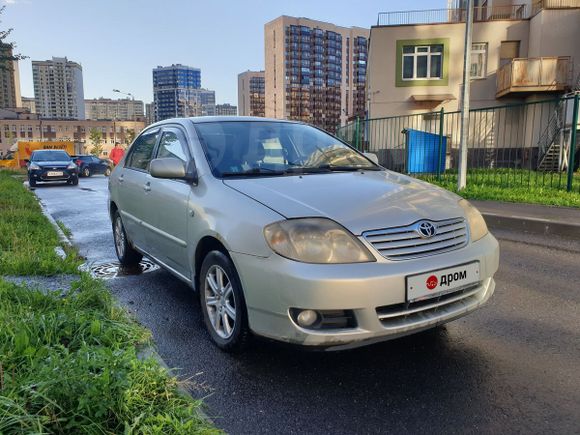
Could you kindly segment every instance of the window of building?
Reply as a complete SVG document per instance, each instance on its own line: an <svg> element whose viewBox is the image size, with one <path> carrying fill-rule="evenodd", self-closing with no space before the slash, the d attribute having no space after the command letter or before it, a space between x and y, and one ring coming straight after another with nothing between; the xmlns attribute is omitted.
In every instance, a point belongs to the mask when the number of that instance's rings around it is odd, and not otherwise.
<svg viewBox="0 0 580 435"><path fill-rule="evenodd" d="M402 76L403 80L432 79L442 79L443 70L443 44L419 46L407 45L403 46L403 65Z"/></svg>
<svg viewBox="0 0 580 435"><path fill-rule="evenodd" d="M470 77L474 79L486 78L487 57L487 43L473 43L472 46L471 56L471 60Z"/></svg>
<svg viewBox="0 0 580 435"><path fill-rule="evenodd" d="M436 38L430 39L400 40L396 41L396 86L446 86L448 83L447 66L449 59L449 38ZM353 75L361 76L366 70L366 55L365 58L359 58L354 60L353 64Z"/></svg>
<svg viewBox="0 0 580 435"><path fill-rule="evenodd" d="M511 62L512 59L519 57L520 45L520 41L502 41L500 48L500 66L505 64Z"/></svg>

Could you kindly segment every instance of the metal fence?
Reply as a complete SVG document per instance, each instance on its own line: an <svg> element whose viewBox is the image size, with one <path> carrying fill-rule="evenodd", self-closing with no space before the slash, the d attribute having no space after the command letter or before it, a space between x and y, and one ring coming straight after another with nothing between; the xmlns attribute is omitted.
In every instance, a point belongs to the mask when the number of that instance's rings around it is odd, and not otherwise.
<svg viewBox="0 0 580 435"><path fill-rule="evenodd" d="M468 151L468 183L488 184L500 187L518 186L547 187L580 192L580 173L577 173L580 153L576 144L577 140L579 95L572 97L521 104L475 109L469 112ZM442 111L366 120L359 119L337 130L337 136L360 150L376 153L381 164L389 169L425 178L456 179L459 159L460 112L446 112Z"/></svg>

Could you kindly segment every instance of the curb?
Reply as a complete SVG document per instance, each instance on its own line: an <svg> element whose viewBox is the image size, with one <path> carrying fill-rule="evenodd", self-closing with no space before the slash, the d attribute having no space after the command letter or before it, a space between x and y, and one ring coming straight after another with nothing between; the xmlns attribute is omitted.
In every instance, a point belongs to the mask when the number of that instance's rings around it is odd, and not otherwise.
<svg viewBox="0 0 580 435"><path fill-rule="evenodd" d="M161 367L165 369L170 376L177 377L173 374L172 370L166 363L159 354L153 346L148 346L138 351L137 357L142 360L149 358L153 358ZM207 421L215 426L215 423L208 415L200 406L196 410L201 418ZM193 398L195 400L196 400L188 390L186 390L178 381L177 389L180 393Z"/></svg>
<svg viewBox="0 0 580 435"><path fill-rule="evenodd" d="M515 215L509 216L486 212L482 212L483 217L490 228L501 229L536 234L558 236L576 240L580 240L580 224L523 216L519 216Z"/></svg>
<svg viewBox="0 0 580 435"><path fill-rule="evenodd" d="M48 211L46 207L42 202L39 197L35 194L39 205L43 214L49 221L52 225L57 233L60 242L67 247L72 247L73 245L71 241L64 233L61 229L56 221L53 217ZM28 190L34 193L27 184L23 183Z"/></svg>

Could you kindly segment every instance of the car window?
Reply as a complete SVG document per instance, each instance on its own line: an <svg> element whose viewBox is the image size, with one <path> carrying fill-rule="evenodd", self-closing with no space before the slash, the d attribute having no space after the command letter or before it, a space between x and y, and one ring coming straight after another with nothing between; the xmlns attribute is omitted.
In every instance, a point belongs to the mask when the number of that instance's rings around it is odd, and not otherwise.
<svg viewBox="0 0 580 435"><path fill-rule="evenodd" d="M184 139L179 137L180 135L173 131L165 131L161 139L160 144L158 149L157 158L177 158L181 160L186 164L188 160L186 149L186 145Z"/></svg>
<svg viewBox="0 0 580 435"><path fill-rule="evenodd" d="M127 159L125 166L129 168L140 170L148 170L148 166L151 160L153 151L159 135L159 131L154 131L156 132L145 133L138 137L134 142L131 148L130 153Z"/></svg>

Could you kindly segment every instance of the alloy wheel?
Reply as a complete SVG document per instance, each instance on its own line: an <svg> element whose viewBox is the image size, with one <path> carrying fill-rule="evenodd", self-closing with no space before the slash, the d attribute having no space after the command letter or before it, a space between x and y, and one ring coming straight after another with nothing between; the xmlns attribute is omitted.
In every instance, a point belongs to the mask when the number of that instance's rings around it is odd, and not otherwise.
<svg viewBox="0 0 580 435"><path fill-rule="evenodd" d="M206 274L204 287L206 308L212 328L221 338L228 339L233 333L237 316L236 307L236 300L231 281L224 269L217 265L212 265Z"/></svg>
<svg viewBox="0 0 580 435"><path fill-rule="evenodd" d="M125 255L125 235L121 219L118 217L115 221L114 231L114 235L115 247L116 248L118 257L121 258Z"/></svg>

